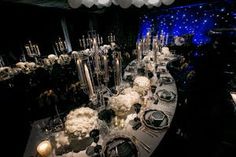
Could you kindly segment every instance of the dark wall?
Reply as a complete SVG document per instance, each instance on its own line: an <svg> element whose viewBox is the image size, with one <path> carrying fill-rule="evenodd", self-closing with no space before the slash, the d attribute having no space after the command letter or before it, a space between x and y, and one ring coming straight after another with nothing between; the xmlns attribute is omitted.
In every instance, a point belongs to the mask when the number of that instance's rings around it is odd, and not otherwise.
<svg viewBox="0 0 236 157"><path fill-rule="evenodd" d="M134 48L139 28L139 18L143 11L137 11L137 9L132 8L125 10L115 6L99 9L95 7L90 9L85 8L81 8L77 10L67 10L52 8L44 8L31 5L10 3L0 3L0 18L1 22L0 27L0 55L2 55L7 65L16 63L24 50L24 44L30 40L34 43L38 43L42 55L47 55L54 52L52 46L59 36L63 38L63 32L61 26L61 18L65 18L67 23L73 50L78 50L78 39L81 38L82 34L87 34L87 32L93 28L98 33L103 36L105 43L108 36L111 32L116 35L117 41L120 44L130 49Z"/></svg>
<svg viewBox="0 0 236 157"><path fill-rule="evenodd" d="M48 53L52 50L51 45L52 43L58 35L62 35L62 31L60 25L60 20L59 22L61 12L57 10L53 10L47 9L26 5L1 4L0 5L0 17L1 21L0 28L0 32L1 36L0 41L0 54L4 54L11 55L8 59L10 63L18 59L19 55L21 55L23 51L23 46L28 40L32 40L32 42L38 43L41 51Z"/></svg>
<svg viewBox="0 0 236 157"><path fill-rule="evenodd" d="M104 41L107 42L107 36L111 33L115 34L118 44L124 45L125 43L130 48L134 47L135 45L139 27L139 18L140 14L143 14L141 12L137 12L132 9L124 10L114 6L110 7L112 8L95 9L94 11L81 11L73 10L68 12L66 17L72 41L72 45L75 49L78 48L78 40L82 35L83 34L87 34L87 31L91 30L92 28L97 31L96 32L104 37Z"/></svg>

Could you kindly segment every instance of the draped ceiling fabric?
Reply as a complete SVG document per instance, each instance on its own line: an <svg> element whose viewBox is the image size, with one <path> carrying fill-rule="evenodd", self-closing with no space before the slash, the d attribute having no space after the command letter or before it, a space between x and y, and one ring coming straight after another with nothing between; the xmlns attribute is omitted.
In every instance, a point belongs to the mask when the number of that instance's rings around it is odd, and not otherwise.
<svg viewBox="0 0 236 157"><path fill-rule="evenodd" d="M70 6L69 5L67 0L2 0L2 2L8 2L17 3L21 3L35 5L43 7L49 7L56 8L69 9L72 7ZM72 3L79 3L75 1L75 2Z"/></svg>
<svg viewBox="0 0 236 157"><path fill-rule="evenodd" d="M98 8L107 7L111 6L112 4L115 5L120 6L120 7L125 9L130 7L133 6L140 8L145 5L149 8L154 7L158 7L162 5L169 5L173 4L175 0L2 0L5 1L17 3L22 3L36 5L44 7L50 7L68 9L74 9L84 6L88 8L90 8L94 6L97 6Z"/></svg>

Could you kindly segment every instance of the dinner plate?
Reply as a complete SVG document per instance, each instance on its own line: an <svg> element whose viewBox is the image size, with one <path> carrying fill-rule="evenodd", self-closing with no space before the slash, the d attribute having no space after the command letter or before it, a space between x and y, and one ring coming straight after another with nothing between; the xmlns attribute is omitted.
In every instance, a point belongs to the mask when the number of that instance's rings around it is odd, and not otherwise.
<svg viewBox="0 0 236 157"><path fill-rule="evenodd" d="M149 109L151 110L146 110L143 115L142 120L146 127L147 127L153 130L158 130L163 129L169 126L169 119L167 115L162 111L154 109Z"/></svg>
<svg viewBox="0 0 236 157"><path fill-rule="evenodd" d="M132 61L134 62L129 63L129 66L135 66L136 65L136 61Z"/></svg>
<svg viewBox="0 0 236 157"><path fill-rule="evenodd" d="M176 94L170 91L168 91L164 89L162 90L157 91L158 100L159 99L163 101L170 102L174 100L175 100L176 96Z"/></svg>
<svg viewBox="0 0 236 157"><path fill-rule="evenodd" d="M103 151L105 157L138 157L138 151L136 146L130 138L126 137L122 137L118 136L111 139L106 143L105 147L104 152Z"/></svg>
<svg viewBox="0 0 236 157"><path fill-rule="evenodd" d="M127 72L134 73L135 71L134 67L129 67L131 66L127 67L127 69L125 71Z"/></svg>
<svg viewBox="0 0 236 157"><path fill-rule="evenodd" d="M160 76L160 82L162 82L164 84L170 84L174 82L174 80L170 77L166 76L162 76L161 78Z"/></svg>
<svg viewBox="0 0 236 157"><path fill-rule="evenodd" d="M159 68L161 69L158 69L158 72L162 73L162 74L167 72L167 70L163 68Z"/></svg>

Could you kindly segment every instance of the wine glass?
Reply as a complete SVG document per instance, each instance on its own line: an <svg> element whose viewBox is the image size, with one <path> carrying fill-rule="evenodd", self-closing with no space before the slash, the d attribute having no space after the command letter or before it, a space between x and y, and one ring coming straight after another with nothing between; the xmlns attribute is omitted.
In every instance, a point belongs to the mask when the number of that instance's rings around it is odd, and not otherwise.
<svg viewBox="0 0 236 157"><path fill-rule="evenodd" d="M150 79L154 76L153 72L152 72L149 70L147 72L149 80Z"/></svg>
<svg viewBox="0 0 236 157"><path fill-rule="evenodd" d="M154 94L156 90L157 86L155 85L151 85L151 92Z"/></svg>
<svg viewBox="0 0 236 157"><path fill-rule="evenodd" d="M92 129L94 130L90 131L89 135L92 139L93 137L93 139L95 143L99 142L96 140L100 140L96 138L100 136L99 135L100 131L97 129ZM95 142L95 141L96 141L97 142Z"/></svg>
<svg viewBox="0 0 236 157"><path fill-rule="evenodd" d="M157 73L156 71L156 75L159 80L160 78L160 74L162 74L158 71Z"/></svg>
<svg viewBox="0 0 236 157"><path fill-rule="evenodd" d="M100 152L102 148L102 146L100 145L98 145L100 131L97 129L92 129L94 130L90 131L89 136L92 138L96 145L94 146L89 146L86 151L86 154L89 156L100 156Z"/></svg>
<svg viewBox="0 0 236 157"><path fill-rule="evenodd" d="M139 119L138 114L140 112L141 108L141 104L137 103L135 105L134 103L134 108L136 113L136 117L134 119L135 122L140 121L140 117Z"/></svg>

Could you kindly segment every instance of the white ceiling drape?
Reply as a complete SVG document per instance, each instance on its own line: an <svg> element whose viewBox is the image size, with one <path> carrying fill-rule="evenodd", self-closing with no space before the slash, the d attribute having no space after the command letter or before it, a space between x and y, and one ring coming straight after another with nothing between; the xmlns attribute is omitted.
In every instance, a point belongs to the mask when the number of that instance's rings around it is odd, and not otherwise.
<svg viewBox="0 0 236 157"><path fill-rule="evenodd" d="M131 7L129 6L134 6L138 8L140 8L144 6L144 5L148 7L148 8L155 7L160 7L162 3L163 4L166 5L170 5L174 3L175 0L1 0L7 2L22 3L31 4L40 6L45 7L51 7L60 8L71 9L69 8L75 9L81 7L82 5L88 8L90 8L93 6L97 6L98 8L107 7L111 6L112 4L115 5L120 6L120 7L125 9Z"/></svg>
<svg viewBox="0 0 236 157"><path fill-rule="evenodd" d="M89 8L94 5L94 4L100 8L102 6L107 7L111 5L111 4L118 5L122 8L127 9L125 8L129 8L132 4L133 5L136 7L140 8L145 5L149 7L160 7L161 5L162 4L167 5L171 5L175 0L68 0L68 2L68 3L71 7L72 8L76 8L80 3L82 1L82 4L87 7ZM76 2L73 3L69 2L70 1L81 1L76 3ZM71 4L74 4L74 6L71 6Z"/></svg>

